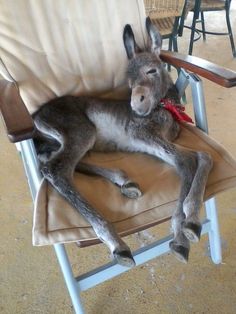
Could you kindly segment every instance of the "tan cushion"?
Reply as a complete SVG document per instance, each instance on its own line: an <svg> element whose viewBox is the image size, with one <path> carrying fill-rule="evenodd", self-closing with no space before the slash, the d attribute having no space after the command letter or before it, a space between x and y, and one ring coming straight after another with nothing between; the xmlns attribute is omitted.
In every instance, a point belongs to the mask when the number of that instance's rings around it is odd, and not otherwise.
<svg viewBox="0 0 236 314"><path fill-rule="evenodd" d="M166 220L170 218L175 207L179 191L179 179L173 168L153 157L142 154L110 153L92 153L84 159L91 163L105 167L112 168L119 168L125 170L131 178L139 184L144 194L141 198L134 200L128 199L120 193L119 188L110 183L103 178L87 176L82 174L75 174L75 181L78 189L84 197L110 221L113 222L117 230L122 236L145 228ZM88 245L94 243L95 235L92 229L84 219L53 189L48 185L46 181L43 181L38 194L34 215L33 240L33 245L44 245L63 242L80 241L82 245ZM190 149L209 152L214 160L214 167L210 174L205 195L205 200L217 193L234 186L236 183L236 163L223 147L218 144L211 138L195 127L188 125L183 125L180 138L175 142Z"/></svg>
<svg viewBox="0 0 236 314"><path fill-rule="evenodd" d="M43 103L53 98L66 94L78 95L85 94L100 94L104 96L110 91L118 90L123 92L125 85L125 74L127 62L127 58L123 43L122 35L125 24L130 23L134 29L137 42L140 46L144 46L146 36L145 25L145 13L143 0L88 0L20 0L14 1L0 0L0 73L7 79L13 79L18 83L22 99L31 113L38 109Z"/></svg>

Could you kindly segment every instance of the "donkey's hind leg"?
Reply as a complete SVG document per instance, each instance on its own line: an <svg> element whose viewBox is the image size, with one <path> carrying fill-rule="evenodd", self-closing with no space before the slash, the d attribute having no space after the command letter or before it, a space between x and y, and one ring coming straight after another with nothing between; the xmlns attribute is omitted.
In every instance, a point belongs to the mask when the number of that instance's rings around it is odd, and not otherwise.
<svg viewBox="0 0 236 314"><path fill-rule="evenodd" d="M51 118L51 124L48 123L49 118L45 121L37 121L37 127L44 133L53 135L61 143L61 147L57 153L47 161L41 165L41 170L44 176L61 195L88 221L93 228L98 238L108 246L113 256L119 264L129 267L135 266L135 263L129 248L116 232L112 224L105 219L102 215L85 200L76 188L73 181L73 176L75 168L79 161L94 144L96 137L96 131L94 127L86 117L80 116L82 117L77 117L77 125L78 125L86 130L71 128L69 124L63 125L59 124L55 119ZM69 121L73 120L73 116L71 116Z"/></svg>
<svg viewBox="0 0 236 314"><path fill-rule="evenodd" d="M83 198L74 185L72 176L75 169L67 165L75 163L71 157L68 161L68 152L67 147L47 163L43 165L42 172L47 179L54 187L76 210L90 223L99 239L107 245L118 263L125 266L131 267L135 264L129 248L119 236L112 225L94 208ZM75 151L72 152L71 147L68 147L73 156Z"/></svg>
<svg viewBox="0 0 236 314"><path fill-rule="evenodd" d="M77 165L75 170L86 174L96 175L101 176L120 187L121 191L122 194L130 198L135 199L143 195L140 189L138 184L129 179L129 178L125 172L119 169L110 169L81 162L80 161Z"/></svg>

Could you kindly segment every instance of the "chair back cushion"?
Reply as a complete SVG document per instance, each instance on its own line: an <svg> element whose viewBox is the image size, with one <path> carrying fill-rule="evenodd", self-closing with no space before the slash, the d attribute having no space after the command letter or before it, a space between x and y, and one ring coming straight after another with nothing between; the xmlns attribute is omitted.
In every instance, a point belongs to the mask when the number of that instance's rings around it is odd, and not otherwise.
<svg viewBox="0 0 236 314"><path fill-rule="evenodd" d="M146 33L145 28L145 10L142 0L98 0L56 0L42 0L38 1L32 0L0 0L0 54L1 58L0 67L0 73L5 79L17 81L21 96L31 114L44 103L53 98L67 94L77 95L88 94L98 94L102 96L109 96L109 92L115 89L121 97L125 97L119 91L124 90L127 59L123 43L122 35L125 24L130 23L134 29L136 40L140 46L144 46Z"/></svg>

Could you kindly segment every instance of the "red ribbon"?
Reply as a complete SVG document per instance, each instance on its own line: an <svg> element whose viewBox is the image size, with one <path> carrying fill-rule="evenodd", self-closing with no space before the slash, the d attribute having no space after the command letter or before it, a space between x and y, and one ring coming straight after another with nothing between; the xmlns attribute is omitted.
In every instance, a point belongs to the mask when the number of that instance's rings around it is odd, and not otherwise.
<svg viewBox="0 0 236 314"><path fill-rule="evenodd" d="M190 123L194 123L190 116L188 116L185 112L184 114L185 108L185 107L180 105L176 105L173 100L169 99L161 99L160 103L163 107L165 109L169 111L172 115L174 119L180 122L184 121Z"/></svg>

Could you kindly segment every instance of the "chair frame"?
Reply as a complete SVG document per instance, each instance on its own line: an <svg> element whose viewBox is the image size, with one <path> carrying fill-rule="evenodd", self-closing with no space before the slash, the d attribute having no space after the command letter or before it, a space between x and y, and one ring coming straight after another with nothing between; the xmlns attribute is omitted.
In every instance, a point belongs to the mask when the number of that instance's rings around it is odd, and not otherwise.
<svg viewBox="0 0 236 314"><path fill-rule="evenodd" d="M172 32L171 34L163 35L162 38L165 39L169 39L168 50L171 51L173 47L173 51L178 52L178 40L177 42L178 34L178 30L179 22L181 17L179 16L174 18L176 19L175 20L173 26Z"/></svg>
<svg viewBox="0 0 236 314"><path fill-rule="evenodd" d="M192 25L190 26L184 25L184 19L186 15L187 4L187 0L186 2L182 17L181 16L179 31L179 36L182 36L183 28L184 27L190 29L191 31L189 47L188 55L192 55L194 42L200 39L201 37L201 33L203 36L203 40L206 41L206 34L213 35L219 35L223 36L228 35L229 37L232 51L233 57L236 57L236 51L234 41L231 24L230 19L230 8L231 0L225 0L225 7L224 9L212 10L214 9L205 10L201 9L201 0L196 0L195 3L194 8L190 10L194 13L193 14ZM220 11L224 10L225 8L226 16L226 22L228 30L228 32L218 32L206 31L205 25L204 12L216 11ZM202 29L197 28L196 25L197 23L201 23L201 25ZM196 32L198 36L196 38L195 36ZM200 20L199 16L201 16Z"/></svg>
<svg viewBox="0 0 236 314"><path fill-rule="evenodd" d="M19 96L18 92L14 83L4 81L0 86L0 107L5 123L9 138L13 142L19 142L16 147L20 150L32 197L34 203L35 202L36 194L42 179L32 137L34 128L32 119ZM186 57L177 53L162 51L161 58L166 62L177 67L183 67L180 71L176 83L180 96L184 95L185 88L190 85L192 93L196 126L208 133L208 129L202 80L197 75L189 72L196 72L200 75L209 79L214 82L226 87L231 87L236 86L236 73L232 71L221 68L199 58L188 56ZM108 263L85 274L75 277L72 271L71 265L64 244L54 244L55 252L71 298L74 309L76 314L80 314L84 313L80 292L96 286L98 284L129 270L129 268L124 267L113 262ZM208 234L212 261L217 265L222 262L221 245L215 198L212 198L205 202L205 206L206 214L203 223L202 234ZM172 235L169 235L132 253L137 266L142 264L165 253L169 252L169 243L172 239ZM13 106L7 105L7 98ZM18 117L19 111L22 119ZM19 124L19 120L24 121Z"/></svg>

